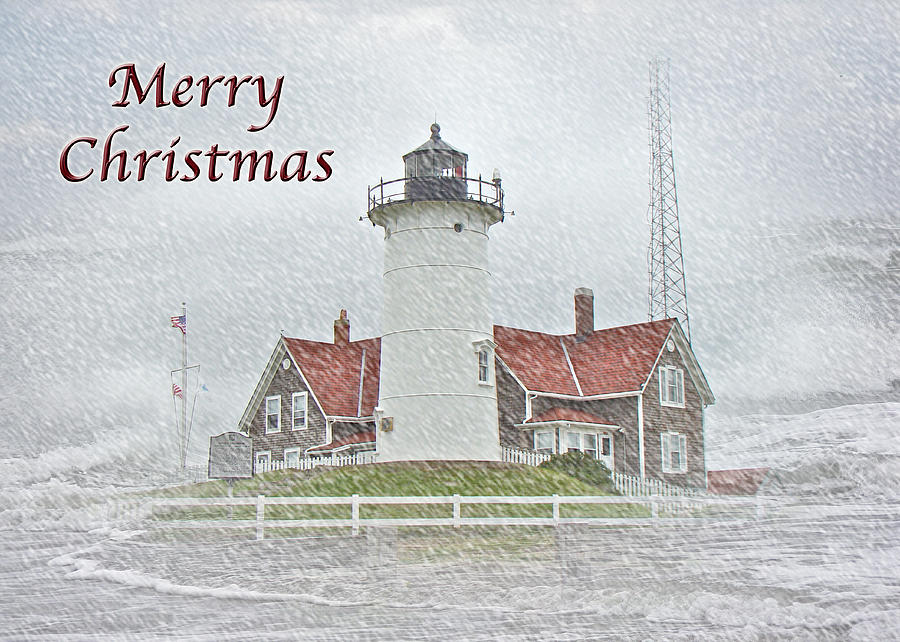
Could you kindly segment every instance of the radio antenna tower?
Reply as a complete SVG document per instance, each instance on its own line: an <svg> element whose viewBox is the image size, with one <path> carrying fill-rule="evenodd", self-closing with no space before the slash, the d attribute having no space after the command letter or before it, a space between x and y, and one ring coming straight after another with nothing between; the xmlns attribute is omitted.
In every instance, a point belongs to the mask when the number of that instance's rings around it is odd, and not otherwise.
<svg viewBox="0 0 900 642"><path fill-rule="evenodd" d="M650 87L648 116L649 121L650 173L649 185L650 189L649 219L651 230L651 237L648 255L649 279L649 320L677 318L690 342L690 332L685 278L677 203L672 143L669 91L669 61L654 58L649 65Z"/></svg>

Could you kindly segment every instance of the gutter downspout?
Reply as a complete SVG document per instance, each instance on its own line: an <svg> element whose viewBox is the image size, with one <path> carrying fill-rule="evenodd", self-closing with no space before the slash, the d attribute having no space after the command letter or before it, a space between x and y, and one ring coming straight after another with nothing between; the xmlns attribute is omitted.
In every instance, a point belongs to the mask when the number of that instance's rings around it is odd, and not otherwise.
<svg viewBox="0 0 900 642"><path fill-rule="evenodd" d="M639 475L642 480L645 476L644 436L644 425L642 404L643 394L639 394L637 398L638 440L638 455Z"/></svg>
<svg viewBox="0 0 900 642"><path fill-rule="evenodd" d="M320 444L315 444L309 447L304 450L304 456L310 456L309 452L311 449L327 445L333 441L332 436L332 424L335 418L325 415L326 425L326 430L325 439L324 443Z"/></svg>
<svg viewBox="0 0 900 642"><path fill-rule="evenodd" d="M538 394L526 390L525 395L525 417L523 421L526 421L532 418L533 414L532 403L535 398L537 398Z"/></svg>

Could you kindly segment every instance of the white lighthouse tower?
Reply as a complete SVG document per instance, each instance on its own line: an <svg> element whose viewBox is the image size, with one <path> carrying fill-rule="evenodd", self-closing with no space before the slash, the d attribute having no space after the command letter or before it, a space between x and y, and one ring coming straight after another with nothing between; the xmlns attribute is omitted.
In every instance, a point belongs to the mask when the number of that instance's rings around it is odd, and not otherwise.
<svg viewBox="0 0 900 642"><path fill-rule="evenodd" d="M434 123L429 141L404 156L405 178L378 184L369 190L368 217L373 224L384 228L384 300L377 444L380 461L413 460L500 460L493 332L489 298L491 274L488 269L489 227L505 218L499 174L490 181L467 177L467 156L441 140L439 124Z"/></svg>

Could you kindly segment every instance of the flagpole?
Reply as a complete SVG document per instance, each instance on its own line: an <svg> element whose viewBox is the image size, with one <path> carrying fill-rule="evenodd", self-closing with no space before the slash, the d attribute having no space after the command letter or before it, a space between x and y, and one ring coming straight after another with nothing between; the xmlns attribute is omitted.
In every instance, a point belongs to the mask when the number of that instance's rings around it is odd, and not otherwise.
<svg viewBox="0 0 900 642"><path fill-rule="evenodd" d="M185 438L187 427L187 407L186 400L188 392L187 379L187 347L186 328L187 324L186 317L186 303L182 302L182 315L184 318L182 359L182 416L180 442L181 468L183 472L186 466L186 449Z"/></svg>

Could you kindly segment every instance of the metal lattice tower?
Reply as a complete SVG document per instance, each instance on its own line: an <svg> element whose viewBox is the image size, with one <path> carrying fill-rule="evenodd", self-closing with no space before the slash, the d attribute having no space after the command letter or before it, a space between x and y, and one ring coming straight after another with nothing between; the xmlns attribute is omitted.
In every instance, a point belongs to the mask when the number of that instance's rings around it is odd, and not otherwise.
<svg viewBox="0 0 900 642"><path fill-rule="evenodd" d="M669 62L656 58L650 62L649 129L650 164L650 200L648 217L651 229L651 238L648 255L649 279L649 320L677 318L690 341L690 331L683 257L677 203L672 143L669 91Z"/></svg>

